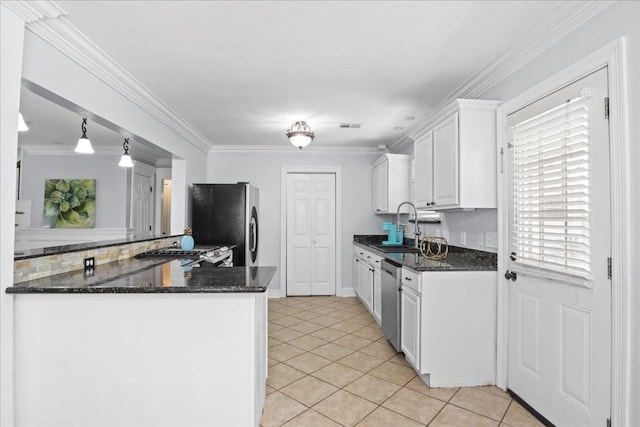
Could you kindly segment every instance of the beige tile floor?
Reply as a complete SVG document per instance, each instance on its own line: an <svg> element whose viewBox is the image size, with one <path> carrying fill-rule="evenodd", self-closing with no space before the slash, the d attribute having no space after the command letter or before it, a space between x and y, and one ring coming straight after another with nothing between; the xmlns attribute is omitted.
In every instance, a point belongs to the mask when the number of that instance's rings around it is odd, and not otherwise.
<svg viewBox="0 0 640 427"><path fill-rule="evenodd" d="M313 427L336 426L441 426L463 427L478 426L525 427L542 425L504 392L493 386L453 388L428 388L405 361L402 353L396 353L384 336L383 332L357 298L321 297L289 297L269 300L269 374L267 382L267 396L260 426Z"/></svg>

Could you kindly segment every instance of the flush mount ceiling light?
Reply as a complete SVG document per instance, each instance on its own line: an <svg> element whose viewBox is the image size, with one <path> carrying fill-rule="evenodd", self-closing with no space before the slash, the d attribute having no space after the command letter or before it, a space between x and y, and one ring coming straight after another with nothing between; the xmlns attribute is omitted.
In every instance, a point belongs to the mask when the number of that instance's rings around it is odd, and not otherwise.
<svg viewBox="0 0 640 427"><path fill-rule="evenodd" d="M18 126L17 130L20 132L27 131L29 130L29 128L24 120L24 119L21 113L19 111L18 120Z"/></svg>
<svg viewBox="0 0 640 427"><path fill-rule="evenodd" d="M74 151L78 153L90 154L95 152L92 147L91 143L86 134L86 129L87 119L83 118L81 127L82 131L82 135L78 141L77 145Z"/></svg>
<svg viewBox="0 0 640 427"><path fill-rule="evenodd" d="M124 153L121 158L119 163L118 166L123 167L132 167L134 166L132 162L131 156L128 154L129 144L129 138L125 138L124 141L123 145Z"/></svg>
<svg viewBox="0 0 640 427"><path fill-rule="evenodd" d="M297 147L301 149L309 145L311 141L315 138L315 134L311 130L308 124L304 121L297 121L287 130L286 135L289 139L292 144Z"/></svg>

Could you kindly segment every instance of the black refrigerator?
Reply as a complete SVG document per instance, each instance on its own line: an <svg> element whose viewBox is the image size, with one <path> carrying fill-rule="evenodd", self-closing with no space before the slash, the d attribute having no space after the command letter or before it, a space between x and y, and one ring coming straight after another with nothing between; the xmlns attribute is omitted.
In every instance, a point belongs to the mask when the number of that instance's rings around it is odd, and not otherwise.
<svg viewBox="0 0 640 427"><path fill-rule="evenodd" d="M258 262L258 205L259 193L257 188L247 183L238 183L234 184L192 184L192 234L197 246L220 245L237 245L233 250L233 266L255 266Z"/></svg>

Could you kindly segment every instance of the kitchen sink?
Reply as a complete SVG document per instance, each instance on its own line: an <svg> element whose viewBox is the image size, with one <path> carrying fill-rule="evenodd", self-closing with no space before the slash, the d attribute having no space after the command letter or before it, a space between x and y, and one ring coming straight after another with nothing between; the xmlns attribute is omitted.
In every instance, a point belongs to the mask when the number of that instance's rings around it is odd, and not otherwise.
<svg viewBox="0 0 640 427"><path fill-rule="evenodd" d="M392 246L382 245L372 245L372 247L383 252L388 253L420 253L419 249L413 246L405 245Z"/></svg>

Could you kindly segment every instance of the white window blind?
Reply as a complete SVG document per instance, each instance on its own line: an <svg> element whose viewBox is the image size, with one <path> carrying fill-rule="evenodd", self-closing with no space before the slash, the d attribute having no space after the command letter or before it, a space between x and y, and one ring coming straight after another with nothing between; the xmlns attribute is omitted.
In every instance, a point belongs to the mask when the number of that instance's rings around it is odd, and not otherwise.
<svg viewBox="0 0 640 427"><path fill-rule="evenodd" d="M588 98L582 97L567 102L512 127L514 169L513 188L513 235L512 248L515 253L515 263L520 265L567 276L591 279L591 249L590 230L591 226L590 137Z"/></svg>

